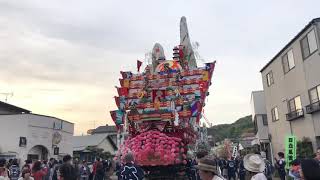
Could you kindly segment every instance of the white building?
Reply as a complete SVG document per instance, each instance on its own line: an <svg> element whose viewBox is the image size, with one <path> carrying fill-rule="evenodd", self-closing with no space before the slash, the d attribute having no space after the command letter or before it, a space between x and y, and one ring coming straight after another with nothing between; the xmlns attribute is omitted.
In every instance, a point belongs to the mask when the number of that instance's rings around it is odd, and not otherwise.
<svg viewBox="0 0 320 180"><path fill-rule="evenodd" d="M7 159L12 158L17 158L22 163L24 160L29 159L36 160L41 159L43 160L52 157L60 159L67 154L72 154L72 138L74 130L74 124L58 118L43 115L33 114L29 111L0 101L0 157L3 157Z"/></svg>
<svg viewBox="0 0 320 180"><path fill-rule="evenodd" d="M258 144L260 148L260 150L266 152L268 156L269 159L272 160L271 154L272 154L270 145L269 132L267 114L267 112L265 104L265 98L264 91L253 91L251 95L251 100L250 100L252 116L252 120L254 124L256 136L256 139L251 143L254 144Z"/></svg>
<svg viewBox="0 0 320 180"><path fill-rule="evenodd" d="M251 103L252 120L254 123L256 134L256 136L259 142L258 143L260 144L265 143L269 143L269 131L268 126L267 111L265 105L265 100L264 91L253 91L251 95L251 100L250 105Z"/></svg>
<svg viewBox="0 0 320 180"><path fill-rule="evenodd" d="M117 134L115 133L99 133L97 134L88 135L82 136L73 136L72 138L73 146L73 150L74 156L80 158L80 160L85 160L91 162L95 159L95 157L90 150L86 149L89 147L101 149L105 152L109 152L111 155L115 155L118 149L116 139L117 141Z"/></svg>

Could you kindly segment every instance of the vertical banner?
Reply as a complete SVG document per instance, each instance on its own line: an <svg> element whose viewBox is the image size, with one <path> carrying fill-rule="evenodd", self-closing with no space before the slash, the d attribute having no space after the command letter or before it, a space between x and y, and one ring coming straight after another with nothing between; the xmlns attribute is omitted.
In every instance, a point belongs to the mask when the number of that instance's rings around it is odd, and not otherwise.
<svg viewBox="0 0 320 180"><path fill-rule="evenodd" d="M208 82L206 81L200 81L199 86L199 88L201 92L205 92L208 88Z"/></svg>
<svg viewBox="0 0 320 180"><path fill-rule="evenodd" d="M130 80L128 79L124 79L123 82L123 87L128 88L129 88L130 84Z"/></svg>
<svg viewBox="0 0 320 180"><path fill-rule="evenodd" d="M238 153L238 147L236 146L234 146L232 156L234 158L236 158Z"/></svg>
<svg viewBox="0 0 320 180"><path fill-rule="evenodd" d="M117 87L118 95L121 96L127 96L129 92L129 89L124 87Z"/></svg>
<svg viewBox="0 0 320 180"><path fill-rule="evenodd" d="M114 96L115 101L118 108L120 108L120 98L116 96Z"/></svg>
<svg viewBox="0 0 320 180"><path fill-rule="evenodd" d="M137 61L137 71L140 72L140 68L142 64L142 62L138 60Z"/></svg>
<svg viewBox="0 0 320 180"><path fill-rule="evenodd" d="M202 79L204 81L208 81L209 79L209 72L207 71L203 71L202 74L203 74Z"/></svg>
<svg viewBox="0 0 320 180"><path fill-rule="evenodd" d="M297 146L296 137L294 136L287 136L285 139L285 153L286 165L286 169L289 169L290 167L291 162L296 159L296 144Z"/></svg>
<svg viewBox="0 0 320 180"><path fill-rule="evenodd" d="M110 111L110 114L113 120L117 127L119 127L119 126L124 124L124 117L125 113L123 111L119 110L114 110L116 111Z"/></svg>
<svg viewBox="0 0 320 180"><path fill-rule="evenodd" d="M129 78L128 79L132 77L132 72L128 71L126 72L120 71L121 74L123 79Z"/></svg>

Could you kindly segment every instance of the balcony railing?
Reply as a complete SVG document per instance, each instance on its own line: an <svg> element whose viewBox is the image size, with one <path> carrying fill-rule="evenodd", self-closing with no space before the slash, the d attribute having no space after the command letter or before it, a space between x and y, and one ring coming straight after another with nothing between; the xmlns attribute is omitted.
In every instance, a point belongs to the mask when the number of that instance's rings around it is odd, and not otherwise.
<svg viewBox="0 0 320 180"><path fill-rule="evenodd" d="M299 109L294 111L287 113L289 114L286 114L287 121L292 121L293 120L304 116L304 112L303 109Z"/></svg>
<svg viewBox="0 0 320 180"><path fill-rule="evenodd" d="M313 103L306 106L306 113L311 114L315 112L320 111L320 101Z"/></svg>

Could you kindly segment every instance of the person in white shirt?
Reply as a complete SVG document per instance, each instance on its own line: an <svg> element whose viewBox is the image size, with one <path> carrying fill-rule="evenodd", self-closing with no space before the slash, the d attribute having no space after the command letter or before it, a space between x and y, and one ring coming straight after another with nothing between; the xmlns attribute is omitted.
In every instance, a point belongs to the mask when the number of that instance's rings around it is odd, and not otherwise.
<svg viewBox="0 0 320 180"><path fill-rule="evenodd" d="M199 171L199 173L201 180L224 180L220 175L218 172L217 167L217 161L213 158L209 158L211 157L207 156L201 159L196 167Z"/></svg>
<svg viewBox="0 0 320 180"><path fill-rule="evenodd" d="M246 169L248 173L246 174L249 174L249 179L251 176L251 180L267 180L267 179L263 172L265 169L265 163L263 159L260 155L256 154L247 154L244 158L243 160L244 164L244 168Z"/></svg>

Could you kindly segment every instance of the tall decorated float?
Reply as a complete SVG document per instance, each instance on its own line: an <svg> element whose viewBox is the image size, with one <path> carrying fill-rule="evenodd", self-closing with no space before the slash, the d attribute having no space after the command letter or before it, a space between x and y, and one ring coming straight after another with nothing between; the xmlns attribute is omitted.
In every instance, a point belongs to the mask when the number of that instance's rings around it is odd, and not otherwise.
<svg viewBox="0 0 320 180"><path fill-rule="evenodd" d="M126 153L131 152L135 155L135 162L147 170L166 167L178 167L186 165L187 152L195 143L198 137L199 129L199 123L202 116L202 112L211 82L212 76L215 66L215 62L208 63L204 63L203 67L198 67L197 64L194 51L191 45L185 17L182 17L180 23L180 45L173 47L173 58L169 60L166 59L162 46L156 42L152 51L152 63L147 64L143 72L140 72L142 62L137 61L138 73L133 73L129 71L121 71L120 85L117 89L118 95L115 99L118 109L110 112L112 118L121 134L128 134L127 138L121 145L117 156L121 162Z"/></svg>

